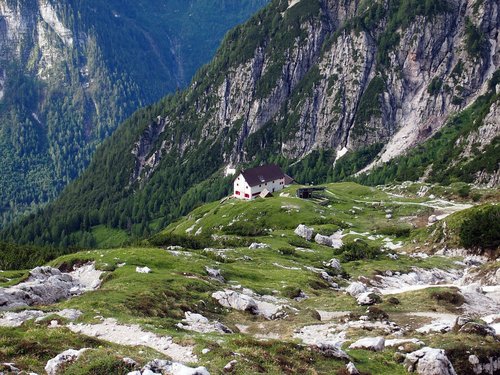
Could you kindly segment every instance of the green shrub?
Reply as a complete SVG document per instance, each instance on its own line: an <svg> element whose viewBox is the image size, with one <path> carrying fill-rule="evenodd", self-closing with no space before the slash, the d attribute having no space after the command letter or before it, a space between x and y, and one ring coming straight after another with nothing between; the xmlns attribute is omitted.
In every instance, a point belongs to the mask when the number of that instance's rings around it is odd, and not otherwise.
<svg viewBox="0 0 500 375"><path fill-rule="evenodd" d="M310 248L311 246L310 242L300 237L296 236L297 237L290 238L288 241L288 242L291 246L305 248Z"/></svg>
<svg viewBox="0 0 500 375"><path fill-rule="evenodd" d="M486 248L496 248L500 246L500 206L494 205L490 205L474 211L470 213L460 226L460 239L461 245L467 248L475 247Z"/></svg>
<svg viewBox="0 0 500 375"><path fill-rule="evenodd" d="M237 222L230 226L224 227L223 232L226 234L241 236L246 237L253 237L265 235L266 233L265 229L261 227L256 226L255 223L243 222Z"/></svg>
<svg viewBox="0 0 500 375"><path fill-rule="evenodd" d="M407 237L410 235L411 231L411 227L407 226L395 226L397 225L385 227L378 229L378 231L381 234L389 236L403 237Z"/></svg>
<svg viewBox="0 0 500 375"><path fill-rule="evenodd" d="M296 250L294 248L286 247L282 247L278 249L279 253L283 254L281 255L292 256L296 254Z"/></svg>
<svg viewBox="0 0 500 375"><path fill-rule="evenodd" d="M451 304L455 306L461 306L465 301L465 300L462 294L457 290L450 291L446 290L444 291L435 291L431 293L431 298L437 301L442 302L446 302Z"/></svg>
<svg viewBox="0 0 500 375"><path fill-rule="evenodd" d="M195 249L202 249L215 246L216 242L210 238L206 237L197 237L193 236L179 235L171 233L161 233L148 240L152 245L159 246L179 246L184 248Z"/></svg>
<svg viewBox="0 0 500 375"><path fill-rule="evenodd" d="M335 255L339 256L341 262L349 262L358 260L369 259L376 259L382 254L379 248L371 245L364 241L360 240L343 244L340 249L335 250Z"/></svg>
<svg viewBox="0 0 500 375"><path fill-rule="evenodd" d="M428 93L433 96L437 95L441 89L443 84L443 82L441 78L435 77L431 82L428 87Z"/></svg>

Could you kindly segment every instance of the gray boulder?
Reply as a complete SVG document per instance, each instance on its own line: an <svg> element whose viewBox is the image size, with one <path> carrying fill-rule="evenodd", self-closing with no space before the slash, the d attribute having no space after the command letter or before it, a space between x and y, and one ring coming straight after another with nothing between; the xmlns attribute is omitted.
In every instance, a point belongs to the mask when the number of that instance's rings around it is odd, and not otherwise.
<svg viewBox="0 0 500 375"><path fill-rule="evenodd" d="M346 288L346 292L353 297L356 297L361 294L367 292L368 289L365 284L358 282L353 282Z"/></svg>
<svg viewBox="0 0 500 375"><path fill-rule="evenodd" d="M367 306L375 304L380 302L382 298L378 295L372 292L366 292L357 296L357 303L362 306Z"/></svg>
<svg viewBox="0 0 500 375"><path fill-rule="evenodd" d="M420 375L457 375L451 363L447 357L444 350L440 349L436 349L428 347L426 347L411 353L407 354L404 363L405 368L410 372L415 372Z"/></svg>
<svg viewBox="0 0 500 375"><path fill-rule="evenodd" d="M330 247L332 247L333 243L333 241L331 237L322 235L320 234L316 234L314 241L319 244L322 245Z"/></svg>
<svg viewBox="0 0 500 375"><path fill-rule="evenodd" d="M350 359L349 355L345 352L337 345L326 343L321 343L316 346L319 352L326 357L331 358L335 358L345 360L350 360Z"/></svg>
<svg viewBox="0 0 500 375"><path fill-rule="evenodd" d="M302 224L301 224L295 229L294 233L299 236L307 240L307 241L311 241L313 237L314 233L314 229L312 228L310 228Z"/></svg>
<svg viewBox="0 0 500 375"><path fill-rule="evenodd" d="M351 349L363 349L375 351L380 351L384 350L385 346L385 339L382 337L370 337L368 338L364 338L357 341L353 343L348 347Z"/></svg>
<svg viewBox="0 0 500 375"><path fill-rule="evenodd" d="M56 375L61 367L66 364L72 362L76 361L85 351L89 350L87 347L82 349L78 350L71 349L67 350L53 358L48 361L45 367L45 369L48 375Z"/></svg>
<svg viewBox="0 0 500 375"><path fill-rule="evenodd" d="M230 308L241 311L248 311L255 314L257 311L257 304L255 300L251 297L231 290L225 290L212 293L212 297L216 299L218 303L225 307Z"/></svg>
<svg viewBox="0 0 500 375"><path fill-rule="evenodd" d="M341 270L342 267L340 261L337 259L333 258L328 261L329 262L323 262L324 266L335 270Z"/></svg>
<svg viewBox="0 0 500 375"><path fill-rule="evenodd" d="M225 279L222 275L220 270L218 269L211 268L207 266L205 268L209 277L222 283L225 283L226 280Z"/></svg>
<svg viewBox="0 0 500 375"><path fill-rule="evenodd" d="M360 373L356 367L355 367L354 363L350 362L346 365L346 368L347 372L351 375L360 375Z"/></svg>
<svg viewBox="0 0 500 375"><path fill-rule="evenodd" d="M249 249L262 249L269 248L269 245L268 245L264 243L252 243L249 247Z"/></svg>

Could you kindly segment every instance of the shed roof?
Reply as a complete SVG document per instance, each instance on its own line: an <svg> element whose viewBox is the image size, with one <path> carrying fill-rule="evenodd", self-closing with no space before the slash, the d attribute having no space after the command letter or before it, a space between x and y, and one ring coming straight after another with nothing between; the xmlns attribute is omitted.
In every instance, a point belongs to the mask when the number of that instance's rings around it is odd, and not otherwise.
<svg viewBox="0 0 500 375"><path fill-rule="evenodd" d="M242 174L249 186L255 186L264 183L283 178L286 177L281 168L276 165L265 165L258 167L242 171Z"/></svg>

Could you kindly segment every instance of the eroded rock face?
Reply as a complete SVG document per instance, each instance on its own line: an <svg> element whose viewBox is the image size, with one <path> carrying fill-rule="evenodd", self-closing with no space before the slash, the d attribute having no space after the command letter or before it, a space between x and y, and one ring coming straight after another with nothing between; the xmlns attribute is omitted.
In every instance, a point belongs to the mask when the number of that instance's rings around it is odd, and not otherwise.
<svg viewBox="0 0 500 375"><path fill-rule="evenodd" d="M354 297L356 297L363 293L367 292L368 289L367 288L365 284L358 282L353 282L346 288L346 292L350 295Z"/></svg>
<svg viewBox="0 0 500 375"><path fill-rule="evenodd" d="M500 369L500 356L480 359L475 355L470 355L468 359L469 363L472 365L474 374L486 374L490 375L497 374Z"/></svg>
<svg viewBox="0 0 500 375"><path fill-rule="evenodd" d="M451 363L447 357L444 350L440 349L436 349L428 347L425 347L417 351L407 354L404 363L406 369L410 372L415 372L420 375L457 375Z"/></svg>

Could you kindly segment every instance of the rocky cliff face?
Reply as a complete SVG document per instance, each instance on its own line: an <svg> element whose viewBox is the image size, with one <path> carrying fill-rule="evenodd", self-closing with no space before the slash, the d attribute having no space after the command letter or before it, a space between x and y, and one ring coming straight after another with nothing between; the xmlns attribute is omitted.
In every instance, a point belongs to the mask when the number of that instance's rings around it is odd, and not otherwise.
<svg viewBox="0 0 500 375"><path fill-rule="evenodd" d="M500 65L500 8L496 1L438 1L429 9L419 6L406 9L401 7L412 2L377 2L372 7L357 1L340 2L323 0L318 2L293 2L291 7L284 1L278 2L256 18L263 23L273 19L290 26L293 11L300 13L300 30L288 46L276 46L269 32L258 41L250 57L216 76L195 103L197 118L203 118L202 139L218 140L221 133L236 133L235 137L223 141L231 148L223 155L225 163L234 165L252 161L258 151L249 146L252 142L260 148L274 148L287 159L298 160L315 150L328 149L353 151L378 143L385 144L384 148L368 168L388 161L427 139L441 129L451 115L465 108L487 90L487 84ZM498 133L498 129L488 124L496 119L493 108L486 127L491 130L480 132L482 145L489 144ZM206 80L194 82L191 91L195 93L200 85L206 85ZM294 34L291 30L284 26L279 31Z"/></svg>

